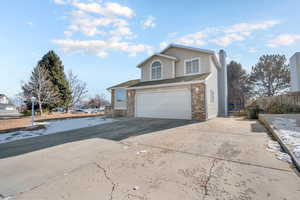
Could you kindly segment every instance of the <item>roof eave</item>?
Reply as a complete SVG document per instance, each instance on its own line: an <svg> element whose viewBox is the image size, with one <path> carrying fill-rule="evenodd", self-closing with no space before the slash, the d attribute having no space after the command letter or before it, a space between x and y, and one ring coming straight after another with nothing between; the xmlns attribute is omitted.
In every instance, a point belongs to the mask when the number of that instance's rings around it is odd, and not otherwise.
<svg viewBox="0 0 300 200"><path fill-rule="evenodd" d="M168 49L173 47L178 48L186 49L200 52L210 54L215 54L215 52L211 50L202 49L188 46L176 44L170 44L160 52L162 54Z"/></svg>
<svg viewBox="0 0 300 200"><path fill-rule="evenodd" d="M156 53L154 54L149 57L148 57L139 64L137 66L138 68L150 59L155 56L161 57L176 61L179 60L177 58L172 56L164 55L160 53Z"/></svg>
<svg viewBox="0 0 300 200"><path fill-rule="evenodd" d="M166 87L172 86L185 85L193 84L198 83L205 83L205 81L206 79L202 80L192 81L182 82L170 83L162 84L152 85L144 86L130 87L126 88L126 90L141 89L153 88Z"/></svg>

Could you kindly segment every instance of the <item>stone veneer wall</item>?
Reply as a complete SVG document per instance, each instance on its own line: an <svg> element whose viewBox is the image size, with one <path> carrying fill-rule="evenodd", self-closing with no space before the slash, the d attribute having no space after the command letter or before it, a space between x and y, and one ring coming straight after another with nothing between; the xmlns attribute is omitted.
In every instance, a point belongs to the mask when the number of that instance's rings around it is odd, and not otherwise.
<svg viewBox="0 0 300 200"><path fill-rule="evenodd" d="M127 90L127 116L130 117L134 117L135 113L135 90Z"/></svg>
<svg viewBox="0 0 300 200"><path fill-rule="evenodd" d="M113 117L123 117L127 116L127 110L115 110L114 108L113 113Z"/></svg>
<svg viewBox="0 0 300 200"><path fill-rule="evenodd" d="M206 119L206 115L205 96L205 84L201 83L197 84L192 84L191 86L191 90L192 108L192 119L196 120L205 121Z"/></svg>

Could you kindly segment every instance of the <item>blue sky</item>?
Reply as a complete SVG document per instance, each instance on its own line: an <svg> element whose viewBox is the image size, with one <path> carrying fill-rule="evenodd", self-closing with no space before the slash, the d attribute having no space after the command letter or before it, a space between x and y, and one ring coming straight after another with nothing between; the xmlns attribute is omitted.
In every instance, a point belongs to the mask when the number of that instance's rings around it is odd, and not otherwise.
<svg viewBox="0 0 300 200"><path fill-rule="evenodd" d="M217 51L224 48L230 60L233 59L239 62L248 69L257 62L260 55L267 54L284 54L289 58L292 54L300 49L300 27L299 0L244 0L228 0L224 1L214 0L209 1L189 0L182 1L170 0L159 1L125 0L114 1L84 0L1 0L0 15L0 56L0 92L12 96L21 91L20 86L22 81L28 80L32 69L40 58L51 49L55 50L62 60L66 71L71 70L87 83L90 96L103 92L107 93L105 89L120 82L139 77L140 73L136 65L150 54L158 51L169 43L178 43Z"/></svg>

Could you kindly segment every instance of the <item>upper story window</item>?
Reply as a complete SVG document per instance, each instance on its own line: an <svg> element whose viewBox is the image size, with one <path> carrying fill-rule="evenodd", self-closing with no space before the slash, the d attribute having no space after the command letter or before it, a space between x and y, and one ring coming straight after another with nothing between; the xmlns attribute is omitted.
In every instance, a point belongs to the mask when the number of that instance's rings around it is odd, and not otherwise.
<svg viewBox="0 0 300 200"><path fill-rule="evenodd" d="M198 58L193 58L195 59L185 60L185 74L187 75L191 74L195 74L200 73L200 59Z"/></svg>
<svg viewBox="0 0 300 200"><path fill-rule="evenodd" d="M118 89L117 88L115 92L116 96L116 101L118 102L122 102L126 101L126 90L121 88Z"/></svg>
<svg viewBox="0 0 300 200"><path fill-rule="evenodd" d="M154 61L151 65L151 80L158 80L162 78L162 65L160 61Z"/></svg>

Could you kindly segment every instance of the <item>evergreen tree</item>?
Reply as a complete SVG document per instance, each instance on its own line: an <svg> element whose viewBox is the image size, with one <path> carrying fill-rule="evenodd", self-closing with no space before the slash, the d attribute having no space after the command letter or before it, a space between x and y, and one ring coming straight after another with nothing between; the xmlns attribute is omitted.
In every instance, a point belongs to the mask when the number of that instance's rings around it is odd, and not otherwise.
<svg viewBox="0 0 300 200"><path fill-rule="evenodd" d="M258 96L273 96L281 93L285 91L289 88L290 84L290 74L289 67L286 63L286 59L284 55L264 55L259 58L259 62L252 68L251 76L251 80L255 83L255 91Z"/></svg>
<svg viewBox="0 0 300 200"><path fill-rule="evenodd" d="M50 81L51 81L53 86L53 90L57 93L59 97L59 101L55 104L54 105L50 105L50 108L59 107L66 107L70 104L71 100L71 91L69 87L68 81L65 74L64 69L62 62L59 57L55 52L51 50L46 54L43 57L39 62L38 64L44 68L48 71Z"/></svg>
<svg viewBox="0 0 300 200"><path fill-rule="evenodd" d="M243 69L241 64L234 61L232 61L227 65L227 69L228 89L228 99L229 107L232 109L240 109L244 107L247 99L251 97L252 95L252 90L253 84L251 81L249 76L245 70Z"/></svg>

